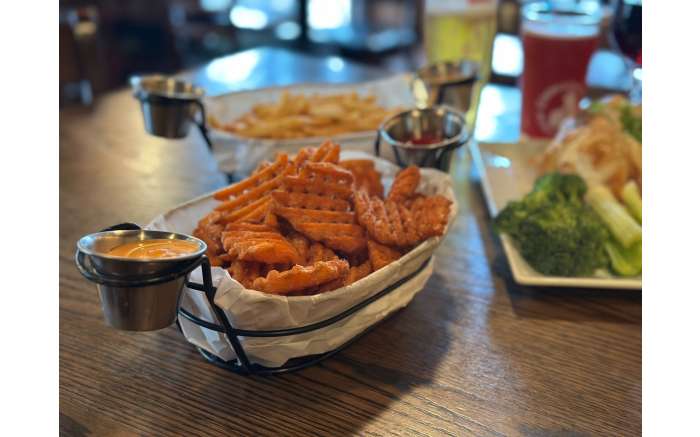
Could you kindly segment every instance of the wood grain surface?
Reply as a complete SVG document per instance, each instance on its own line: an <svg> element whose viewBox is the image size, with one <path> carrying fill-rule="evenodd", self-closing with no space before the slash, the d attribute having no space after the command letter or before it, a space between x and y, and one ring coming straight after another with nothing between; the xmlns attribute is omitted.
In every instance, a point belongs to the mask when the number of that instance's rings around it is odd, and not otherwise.
<svg viewBox="0 0 700 437"><path fill-rule="evenodd" d="M145 135L138 106L126 89L103 97L93 109L67 108L60 112L60 429L62 435L176 435L185 436L238 435L321 435L338 436L353 435L556 436L641 435L641 292L526 288L513 283L502 249L490 227L480 189L464 149L456 156L453 171L461 212L437 254L435 274L414 301L339 354L317 366L292 374L269 377L242 377L206 363L174 327L150 333L121 332L104 326L96 288L81 277L72 263L76 239L83 235L121 221L147 222L157 214L191 198L224 185L224 179L195 131L185 140L165 140ZM315 79L300 76L299 82Z"/></svg>

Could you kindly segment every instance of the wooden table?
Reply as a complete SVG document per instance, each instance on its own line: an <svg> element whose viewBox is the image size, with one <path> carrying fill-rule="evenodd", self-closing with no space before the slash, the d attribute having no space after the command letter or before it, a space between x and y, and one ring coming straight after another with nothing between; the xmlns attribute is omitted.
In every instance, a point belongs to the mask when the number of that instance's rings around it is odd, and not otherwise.
<svg viewBox="0 0 700 437"><path fill-rule="evenodd" d="M144 132L139 108L126 89L103 97L93 109L69 108L60 112L60 429L66 435L459 435L517 435L538 436L639 435L641 431L641 292L526 288L513 283L501 246L490 228L489 219L468 158L463 152L455 162L453 173L461 212L437 254L435 274L414 301L342 352L319 365L293 374L273 377L244 377L222 370L204 361L174 327L151 333L129 333L106 328L102 320L99 298L93 286L81 277L73 265L74 244L80 236L124 220L145 223L160 212L225 184L196 132L182 142L152 138ZM484 105L499 127L481 129L494 135L513 133L513 109L518 90L494 88L490 91L501 104ZM288 56L289 83L326 79L328 61ZM344 63L343 80L356 81L374 77L375 71ZM243 76L229 86L233 89L275 84L278 76L267 75L265 81ZM250 66L250 72L277 67L273 64ZM274 59L274 53L261 51L251 57Z"/></svg>

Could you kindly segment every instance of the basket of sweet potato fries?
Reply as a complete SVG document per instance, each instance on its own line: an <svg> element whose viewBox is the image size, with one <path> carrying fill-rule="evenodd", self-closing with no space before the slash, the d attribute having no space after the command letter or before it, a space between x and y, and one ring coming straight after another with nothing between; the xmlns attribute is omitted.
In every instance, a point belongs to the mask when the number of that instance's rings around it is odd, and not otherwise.
<svg viewBox="0 0 700 437"><path fill-rule="evenodd" d="M322 354L337 349L410 301L424 286L432 272L432 256L455 216L457 207L449 175L437 170L409 167L401 170L390 162L356 151L341 152L339 145L326 141L317 148L304 148L293 156L279 152L273 160L264 162L247 178L220 190L187 203L155 219L147 228L190 233L208 243L207 252L216 293L212 303L201 291L185 288L180 307L201 319L216 322L221 309L231 327L249 331L283 330L316 324L354 308L358 309L323 327L292 335L246 337L233 347L226 334L209 329L180 316L180 326L187 340L225 363L237 360L236 346L245 348L246 360L264 366L281 366L293 358ZM195 271L189 280L201 281L201 272Z"/></svg>

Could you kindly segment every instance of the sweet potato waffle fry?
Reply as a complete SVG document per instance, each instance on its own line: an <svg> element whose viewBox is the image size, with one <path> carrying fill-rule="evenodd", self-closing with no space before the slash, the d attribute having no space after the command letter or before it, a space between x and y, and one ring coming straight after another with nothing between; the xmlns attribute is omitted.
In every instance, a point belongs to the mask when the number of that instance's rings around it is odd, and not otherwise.
<svg viewBox="0 0 700 437"><path fill-rule="evenodd" d="M309 266L296 265L290 269L282 272L275 270L270 271L266 276L255 279L252 288L258 290L274 294L287 294L296 291L302 290L329 282L346 275L349 269L348 261L338 259L327 261L319 261Z"/></svg>
<svg viewBox="0 0 700 437"><path fill-rule="evenodd" d="M387 196L389 200L400 202L405 200L414 195L420 181L420 172L416 166L410 166L399 172L396 176Z"/></svg>
<svg viewBox="0 0 700 437"><path fill-rule="evenodd" d="M275 205L273 210L275 214L286 219L295 230L316 241L321 241L331 248L347 253L353 253L363 249L366 245L364 230L355 221L355 214L350 211L350 200L354 178L351 172L329 162L305 162L297 175L285 176L283 188L286 192L273 193Z"/></svg>
<svg viewBox="0 0 700 437"><path fill-rule="evenodd" d="M374 96L361 96L355 93L328 95L314 95L292 94L285 91L277 103L262 103L253 106L249 112L230 122L223 122L210 115L208 119L211 126L243 137L267 139L288 139L332 136L338 134L376 130L383 120L399 110L399 108L385 108L378 105Z"/></svg>
<svg viewBox="0 0 700 437"><path fill-rule="evenodd" d="M274 163L263 167L259 167L259 170L248 178L219 191L213 194L215 199L222 201L214 210L221 213L219 222L224 223L251 222L259 222L263 220L270 210L272 203L269 193L280 186L285 175L291 174L294 170L292 165L290 165L286 154L279 154Z"/></svg>
<svg viewBox="0 0 700 437"><path fill-rule="evenodd" d="M288 263L297 264L302 262L300 255L293 245L277 231L273 229L268 229L267 225L256 225L262 228L258 230L252 230L246 227L237 227L224 231L221 236L224 249L231 258L243 261L251 261L269 264L284 264Z"/></svg>
<svg viewBox="0 0 700 437"><path fill-rule="evenodd" d="M199 238L207 244L207 249L206 254L213 266L221 266L225 263L219 256L223 250L223 247L221 241L221 234L224 228L223 224L218 224L217 221L221 219L221 214L217 211L213 211L200 220L197 227L193 232L193 236Z"/></svg>
<svg viewBox="0 0 700 437"><path fill-rule="evenodd" d="M438 236L443 234L447 224L451 203L449 200L442 196L418 196L410 205L410 209L415 221L415 226L421 240L434 236Z"/></svg>
<svg viewBox="0 0 700 437"><path fill-rule="evenodd" d="M234 260L228 269L229 275L235 279L247 288L252 287L254 280L261 276L261 263L249 262L238 260Z"/></svg>
<svg viewBox="0 0 700 437"><path fill-rule="evenodd" d="M384 198L383 194L384 188L381 181L381 175L374 167L374 162L366 159L359 159L355 160L346 160L339 162L339 165L351 171L355 179L354 189L358 191L365 191L371 196L376 196L380 198Z"/></svg>
<svg viewBox="0 0 700 437"><path fill-rule="evenodd" d="M345 286L349 285L369 275L373 270L371 262L369 260L359 265L351 267L344 281Z"/></svg>
<svg viewBox="0 0 700 437"><path fill-rule="evenodd" d="M334 164L338 164L340 153L340 146L327 139L318 148L310 147L302 148L297 154L292 161L294 168L298 170L304 162L310 161L311 162L329 162Z"/></svg>
<svg viewBox="0 0 700 437"><path fill-rule="evenodd" d="M368 240L368 245L369 261L374 272L396 260L401 257L401 252L388 246L385 246L372 240Z"/></svg>
<svg viewBox="0 0 700 437"><path fill-rule="evenodd" d="M260 222L268 213L272 205L272 200L269 193L279 187L287 176L295 173L304 161L317 162L337 163L339 159L340 146L327 140L317 149L310 148L303 151L295 160L290 162L286 154L279 154L274 163L262 164L258 167L258 171L248 178L215 193L214 199L225 201L217 206L215 210L224 213L220 220L224 223L249 222Z"/></svg>
<svg viewBox="0 0 700 437"><path fill-rule="evenodd" d="M371 198L365 191L358 191L354 197L354 201L358 222L364 226L370 236L377 241L385 245L403 247L412 246L432 236L442 235L447 224L451 202L442 196L425 196L414 193L419 181L420 175L416 167L410 167L403 170L398 174L385 201L375 196Z"/></svg>
<svg viewBox="0 0 700 437"><path fill-rule="evenodd" d="M418 168L410 167L398 173L386 199L380 177L371 160L350 160L339 162L340 147L327 140L317 148L304 148L293 158L281 153L274 161L261 164L250 177L214 193L214 198L220 202L213 210L200 220L193 234L206 242L211 263L226 269L232 277L247 288L284 296L304 296L331 291L351 284L395 261L421 241L444 232L449 215L451 202L442 196L426 196L416 192L420 179Z"/></svg>

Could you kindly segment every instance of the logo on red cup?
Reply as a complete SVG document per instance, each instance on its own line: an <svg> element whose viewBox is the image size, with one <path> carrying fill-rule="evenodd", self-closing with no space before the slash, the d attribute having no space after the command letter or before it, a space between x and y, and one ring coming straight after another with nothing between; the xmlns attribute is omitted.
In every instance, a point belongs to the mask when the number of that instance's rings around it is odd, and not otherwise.
<svg viewBox="0 0 700 437"><path fill-rule="evenodd" d="M580 82L572 81L567 81L550 85L544 89L540 95L536 97L535 104L535 117L539 130L547 136L553 136L564 119L575 116L578 109L578 103L585 93L585 88Z"/></svg>

